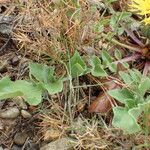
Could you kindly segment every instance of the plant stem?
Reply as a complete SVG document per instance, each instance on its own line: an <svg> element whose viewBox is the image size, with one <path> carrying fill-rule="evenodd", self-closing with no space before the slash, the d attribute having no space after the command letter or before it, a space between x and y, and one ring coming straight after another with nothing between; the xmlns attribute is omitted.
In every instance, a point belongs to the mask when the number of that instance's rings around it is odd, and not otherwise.
<svg viewBox="0 0 150 150"><path fill-rule="evenodd" d="M141 55L139 54L134 54L134 55L127 57L124 58L117 61L113 62L115 64L127 62L133 61L141 57Z"/></svg>
<svg viewBox="0 0 150 150"><path fill-rule="evenodd" d="M115 39L110 38L107 34L102 33L101 36L115 44L128 49L133 51L140 52L141 52L140 48L130 46L120 42Z"/></svg>

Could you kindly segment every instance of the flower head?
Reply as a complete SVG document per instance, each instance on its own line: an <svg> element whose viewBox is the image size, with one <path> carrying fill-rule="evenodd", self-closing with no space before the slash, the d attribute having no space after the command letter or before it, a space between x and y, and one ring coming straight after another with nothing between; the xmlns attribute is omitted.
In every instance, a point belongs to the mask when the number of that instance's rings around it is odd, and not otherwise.
<svg viewBox="0 0 150 150"><path fill-rule="evenodd" d="M139 14L144 16L146 18L142 21L146 23L144 24L150 24L150 0L131 0L132 2L133 3L129 6L131 6L131 10L137 12Z"/></svg>

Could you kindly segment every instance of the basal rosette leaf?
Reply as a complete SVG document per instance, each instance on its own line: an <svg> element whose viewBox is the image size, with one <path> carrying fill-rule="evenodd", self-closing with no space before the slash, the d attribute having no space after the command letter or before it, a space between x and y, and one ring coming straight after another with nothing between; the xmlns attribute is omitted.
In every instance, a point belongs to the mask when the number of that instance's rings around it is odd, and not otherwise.
<svg viewBox="0 0 150 150"><path fill-rule="evenodd" d="M46 65L42 64L34 63L30 63L29 66L29 70L30 76L32 79L32 75L37 81L47 83L50 81L48 80L53 80L54 76L53 73L54 75L54 67L50 67Z"/></svg>
<svg viewBox="0 0 150 150"><path fill-rule="evenodd" d="M113 110L114 113L114 117L112 123L115 127L122 129L125 133L129 133L130 134L138 132L142 129L141 128L134 117L133 116L129 114L128 109L121 107L114 107Z"/></svg>
<svg viewBox="0 0 150 150"><path fill-rule="evenodd" d="M0 80L0 99L14 98L15 97L22 96L25 100L26 101L31 105L38 105L42 100L42 88L35 85L26 81L22 80L14 81L16 82L11 81L9 77L6 77Z"/></svg>
<svg viewBox="0 0 150 150"><path fill-rule="evenodd" d="M13 87L14 83L14 82L11 81L9 77L5 77L1 79L0 82L0 99L4 99L11 98L19 96L22 96L24 94L20 91L18 91L20 90Z"/></svg>
<svg viewBox="0 0 150 150"><path fill-rule="evenodd" d="M142 80L138 87L139 90L141 95L144 96L147 91L150 90L150 78L146 77L146 78Z"/></svg>
<svg viewBox="0 0 150 150"><path fill-rule="evenodd" d="M132 92L125 88L121 89L119 89L109 90L108 93L110 96L122 103L126 104L126 100L130 100L134 99L134 94Z"/></svg>
<svg viewBox="0 0 150 150"><path fill-rule="evenodd" d="M49 84L43 84L43 86L48 92L48 93L53 95L54 94L61 92L63 89L63 81L62 80L58 80L54 82L50 82Z"/></svg>

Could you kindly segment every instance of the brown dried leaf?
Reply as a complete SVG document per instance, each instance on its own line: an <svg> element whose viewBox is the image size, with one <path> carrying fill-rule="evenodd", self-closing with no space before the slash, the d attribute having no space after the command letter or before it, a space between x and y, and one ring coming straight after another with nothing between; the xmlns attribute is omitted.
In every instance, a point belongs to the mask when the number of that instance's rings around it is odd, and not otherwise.
<svg viewBox="0 0 150 150"><path fill-rule="evenodd" d="M91 113L93 112L100 113L106 113L112 108L112 104L111 103L112 99L111 99L109 95L108 97L108 94L103 92L103 93L100 94L92 103L89 107L88 111Z"/></svg>
<svg viewBox="0 0 150 150"><path fill-rule="evenodd" d="M91 114L93 112L100 113L107 113L112 107L114 103L114 100L106 93L108 92L104 92L102 91L99 95L92 103L89 107L88 110ZM114 82L106 79L105 82L104 86L106 90L107 89L110 90L115 88L119 88L119 86Z"/></svg>

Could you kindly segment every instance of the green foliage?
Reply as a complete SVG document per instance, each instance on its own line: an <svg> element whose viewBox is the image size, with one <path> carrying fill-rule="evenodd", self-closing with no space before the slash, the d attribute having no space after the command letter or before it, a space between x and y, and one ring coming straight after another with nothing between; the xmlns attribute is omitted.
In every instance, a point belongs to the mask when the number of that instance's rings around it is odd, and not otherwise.
<svg viewBox="0 0 150 150"><path fill-rule="evenodd" d="M41 97L42 91L42 89L38 86L32 83L26 82L28 81L20 80L14 82L12 81L7 77L4 77L4 78L0 80L0 99L12 98L14 97L21 96L31 105L36 105L40 103L42 99Z"/></svg>
<svg viewBox="0 0 150 150"><path fill-rule="evenodd" d="M110 22L110 26L113 31L119 35L122 35L124 31L124 27L120 26L121 21L122 22L126 22L127 23L131 20L128 18L130 18L132 14L129 12L116 12L118 13L114 13L111 17Z"/></svg>
<svg viewBox="0 0 150 150"><path fill-rule="evenodd" d="M50 94L55 94L61 92L63 89L63 79L61 78L57 78L55 75L55 69L53 66L49 66L42 64L34 63L30 63L29 66L29 74L31 81L19 80L15 81L11 81L9 77L5 77L0 80L0 100L4 99L11 98L19 96L23 97L28 104L33 105L37 105L42 102L42 96L43 92L47 91ZM91 67L89 69L83 59L78 52L77 50L71 58L70 61L67 65L71 73L71 76L74 78L85 74L90 73L94 76L99 77L104 77L108 75L104 69L105 68L112 63L112 59L108 53L104 51L102 56L103 64L102 64L100 59L96 56L92 56L90 62Z"/></svg>
<svg viewBox="0 0 150 150"><path fill-rule="evenodd" d="M85 63L81 57L78 51L75 51L74 55L73 56L70 60L69 68L71 73L71 76L74 77L83 75L86 71L87 69L87 67Z"/></svg>
<svg viewBox="0 0 150 150"><path fill-rule="evenodd" d="M98 77L102 77L107 76L107 74L103 68L103 67L100 60L97 56L93 56L91 59L91 63L92 67L91 72L92 75Z"/></svg>
<svg viewBox="0 0 150 150"><path fill-rule="evenodd" d="M150 109L150 97L146 94L150 89L150 79L149 77L145 77L143 78L140 72L136 70L129 70L129 73L121 72L119 74L122 79L124 82L124 83L128 85L128 87L124 87L120 89L116 89L108 91L108 94L123 104L125 105L121 107L119 106L113 108L114 115L113 122L112 122L114 126L122 129L127 133L135 133L141 130L142 130L142 128L138 122L138 120L142 113L146 113L147 110Z"/></svg>
<svg viewBox="0 0 150 150"><path fill-rule="evenodd" d="M102 65L103 64L105 68L109 68L110 71L115 72L116 72L116 66L117 65L113 64L113 60L111 56L110 56L106 50L103 50L101 56L103 61Z"/></svg>

